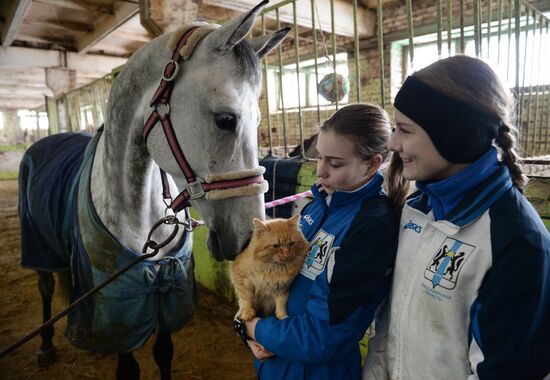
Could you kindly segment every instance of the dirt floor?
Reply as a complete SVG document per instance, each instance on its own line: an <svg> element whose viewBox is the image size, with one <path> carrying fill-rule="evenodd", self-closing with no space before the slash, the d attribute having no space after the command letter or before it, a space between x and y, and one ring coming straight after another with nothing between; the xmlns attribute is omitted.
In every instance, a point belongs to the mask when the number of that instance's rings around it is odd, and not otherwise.
<svg viewBox="0 0 550 380"><path fill-rule="evenodd" d="M172 366L173 379L190 379L243 380L255 378L251 353L244 347L232 328L231 320L236 308L212 294L201 289L199 307L193 319L179 332L172 336L174 347L174 358ZM34 271L20 268L20 232L17 211L17 181L0 181L0 350L39 326L42 322L40 297L37 286L37 277ZM0 379L31 379L35 380L48 379L115 379L116 357L113 355L104 355L91 353L73 348L63 335L65 327L65 318L56 323L56 335L54 339L59 361L47 368L39 368L36 363L36 352L40 344L40 338L36 337L10 354L0 360ZM151 353L154 339L150 339L145 346L134 353L140 365L142 379L159 379L157 368ZM54 313L60 311L64 306L56 289L53 305Z"/></svg>

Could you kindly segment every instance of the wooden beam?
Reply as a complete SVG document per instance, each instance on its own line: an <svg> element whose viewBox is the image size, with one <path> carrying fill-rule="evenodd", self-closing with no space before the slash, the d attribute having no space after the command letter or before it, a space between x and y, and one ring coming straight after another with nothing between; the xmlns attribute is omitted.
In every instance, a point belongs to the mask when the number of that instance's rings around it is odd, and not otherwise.
<svg viewBox="0 0 550 380"><path fill-rule="evenodd" d="M146 43L150 41L151 37L147 34L130 32L128 31L123 31L119 29L114 32L113 35L119 38L131 41L136 41Z"/></svg>
<svg viewBox="0 0 550 380"><path fill-rule="evenodd" d="M36 26L43 27L49 29L54 29L62 31L77 32L83 32L90 33L93 29L89 25L81 23L67 22L58 22L38 20L29 18L24 19L24 24L32 26Z"/></svg>
<svg viewBox="0 0 550 380"><path fill-rule="evenodd" d="M335 34L343 36L350 37L354 37L353 9L350 1L342 0L334 0L335 15L338 20L335 27ZM357 22L359 37L364 38L375 36L376 30L376 17L375 12L358 6L358 24ZM235 10L242 12L248 11L257 4L257 0L203 0L203 4ZM331 9L330 0L316 0L319 17L316 17L317 23L316 27L326 32L331 32ZM311 5L310 1L296 1L297 17L297 22L299 26L311 28ZM283 6L279 9L280 21L289 24L293 24L293 15L291 6ZM275 11L265 14L268 19L275 19Z"/></svg>
<svg viewBox="0 0 550 380"><path fill-rule="evenodd" d="M63 62L62 52L54 50L48 50L19 47L0 47L0 67L7 69L37 68L58 67L64 67ZM123 64L128 60L125 58L111 57L91 54L85 55L72 52L66 52L66 68L86 73L96 73L99 75L108 73L114 68Z"/></svg>
<svg viewBox="0 0 550 380"><path fill-rule="evenodd" d="M0 109L30 109L45 105L44 104L45 102L44 96L35 96L29 97L13 96L5 95L0 97Z"/></svg>
<svg viewBox="0 0 550 380"><path fill-rule="evenodd" d="M82 54L87 52L92 46L100 41L133 16L139 12L139 8L137 4L129 3L118 4L113 15L104 15L100 17L93 31L87 34L78 40L77 41L77 51Z"/></svg>
<svg viewBox="0 0 550 380"><path fill-rule="evenodd" d="M52 96L53 94L51 90L45 86L41 87L29 87L17 85L3 85L0 89L0 96L4 95L5 96L10 95L10 94L14 96L35 97L47 95Z"/></svg>
<svg viewBox="0 0 550 380"><path fill-rule="evenodd" d="M2 28L1 38L2 46L10 46L14 40L16 35L29 8L33 0L15 0L17 1L6 2L4 3L2 15L6 21Z"/></svg>
<svg viewBox="0 0 550 380"><path fill-rule="evenodd" d="M84 6L72 1L66 0L34 0L36 3L45 4L53 6L58 7L74 10L89 13L90 11L89 7Z"/></svg>
<svg viewBox="0 0 550 380"><path fill-rule="evenodd" d="M405 0L382 0L382 6L383 8L387 6L394 6L398 4L403 5L405 5ZM360 0L361 4L365 5L368 9L371 9L376 10L377 6L377 0Z"/></svg>

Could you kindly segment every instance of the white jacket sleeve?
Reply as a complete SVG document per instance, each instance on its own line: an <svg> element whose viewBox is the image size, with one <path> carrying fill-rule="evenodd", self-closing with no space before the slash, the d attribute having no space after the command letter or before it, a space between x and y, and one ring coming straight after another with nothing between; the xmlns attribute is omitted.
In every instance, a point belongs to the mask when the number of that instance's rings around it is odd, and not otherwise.
<svg viewBox="0 0 550 380"><path fill-rule="evenodd" d="M389 380L388 368L387 364L386 353L389 323L389 303L387 298L379 307L375 319L375 336L369 340L368 352L366 358L362 374L362 380Z"/></svg>

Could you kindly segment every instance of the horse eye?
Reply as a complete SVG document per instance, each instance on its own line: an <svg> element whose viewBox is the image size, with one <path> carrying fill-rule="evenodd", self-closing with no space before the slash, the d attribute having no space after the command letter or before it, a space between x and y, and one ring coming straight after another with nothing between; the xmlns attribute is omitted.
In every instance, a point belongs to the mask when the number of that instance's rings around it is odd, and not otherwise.
<svg viewBox="0 0 550 380"><path fill-rule="evenodd" d="M237 118L234 114L230 113L222 112L224 113L216 113L215 116L215 120L217 127L223 130L225 130L233 132L236 130L237 122Z"/></svg>

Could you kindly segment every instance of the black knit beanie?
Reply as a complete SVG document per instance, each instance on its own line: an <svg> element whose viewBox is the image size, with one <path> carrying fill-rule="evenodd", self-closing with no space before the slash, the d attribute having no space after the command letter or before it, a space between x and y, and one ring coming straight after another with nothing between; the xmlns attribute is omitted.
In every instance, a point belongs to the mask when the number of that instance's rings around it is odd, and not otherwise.
<svg viewBox="0 0 550 380"><path fill-rule="evenodd" d="M482 156L491 146L493 139L497 136L501 121L497 116L491 115L466 103L451 97L436 90L413 76L409 76L405 81L396 96L394 104L395 108L422 127L427 132L438 152L448 161L454 163L470 163Z"/></svg>

